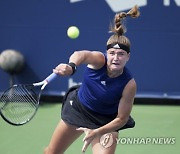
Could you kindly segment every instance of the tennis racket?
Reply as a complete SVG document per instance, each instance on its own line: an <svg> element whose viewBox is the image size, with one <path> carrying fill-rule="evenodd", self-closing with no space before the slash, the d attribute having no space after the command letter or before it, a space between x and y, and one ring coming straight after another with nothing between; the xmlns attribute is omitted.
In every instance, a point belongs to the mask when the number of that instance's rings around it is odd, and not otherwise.
<svg viewBox="0 0 180 154"><path fill-rule="evenodd" d="M52 73L44 80L40 82L31 84L24 84L14 85L3 92L3 93L0 98L0 113L2 118L7 122L12 125L13 125L17 126L25 124L31 120L33 118L37 111L39 106L39 103L42 91L43 91L47 84L53 80L57 75L54 73Z"/></svg>

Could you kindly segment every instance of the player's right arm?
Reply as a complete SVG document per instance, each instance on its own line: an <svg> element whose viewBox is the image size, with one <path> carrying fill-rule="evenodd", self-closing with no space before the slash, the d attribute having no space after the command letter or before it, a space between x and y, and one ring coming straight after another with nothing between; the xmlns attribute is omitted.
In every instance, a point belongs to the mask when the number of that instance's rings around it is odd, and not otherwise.
<svg viewBox="0 0 180 154"><path fill-rule="evenodd" d="M98 51L93 51L84 50L80 51L76 51L70 56L69 61L69 62L73 62L74 63L78 66L81 64L87 64L88 66L89 67L94 69L98 69L102 67L103 66L105 62L105 58L103 54L102 53Z"/></svg>
<svg viewBox="0 0 180 154"><path fill-rule="evenodd" d="M100 69L105 63L105 58L103 54L104 53L102 53L98 51L93 51L83 50L81 51L76 51L71 55L69 59L69 63L73 63L77 66L81 65L82 64L87 64L88 66L89 67L93 69ZM72 67L67 64L59 64L53 71L53 72L63 76L71 75L73 70L72 71Z"/></svg>

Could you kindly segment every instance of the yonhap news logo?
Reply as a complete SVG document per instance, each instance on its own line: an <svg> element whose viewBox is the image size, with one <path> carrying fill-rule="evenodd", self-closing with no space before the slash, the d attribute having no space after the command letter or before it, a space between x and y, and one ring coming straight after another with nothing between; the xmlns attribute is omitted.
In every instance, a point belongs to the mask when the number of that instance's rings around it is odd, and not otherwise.
<svg viewBox="0 0 180 154"><path fill-rule="evenodd" d="M112 133L109 133L102 135L100 139L100 141L99 141L102 146L102 147L107 148L111 147L113 144L114 143L122 145L174 145L176 142L176 138L174 137L123 137L117 138L114 140L113 141L113 137Z"/></svg>
<svg viewBox="0 0 180 154"><path fill-rule="evenodd" d="M116 139L118 145L119 144L123 145L128 144L143 145L150 145L148 144L155 145L174 145L176 142L176 138L174 137L126 137L128 138L124 137L122 138L120 138Z"/></svg>
<svg viewBox="0 0 180 154"><path fill-rule="evenodd" d="M137 6L142 7L148 5L148 0L105 0L105 1L109 6L113 12L118 12L130 9L135 5L139 5ZM173 1L177 6L180 6L180 0L163 0L162 3L162 5L166 6L170 6ZM83 1L87 1L85 0L70 0L70 3L75 3Z"/></svg>

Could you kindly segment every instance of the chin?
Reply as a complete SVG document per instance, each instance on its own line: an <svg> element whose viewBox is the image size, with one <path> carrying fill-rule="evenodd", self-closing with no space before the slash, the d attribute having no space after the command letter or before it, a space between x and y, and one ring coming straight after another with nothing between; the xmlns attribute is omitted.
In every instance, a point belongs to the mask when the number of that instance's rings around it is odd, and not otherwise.
<svg viewBox="0 0 180 154"><path fill-rule="evenodd" d="M114 71L119 71L123 68L116 67L112 67L111 70Z"/></svg>

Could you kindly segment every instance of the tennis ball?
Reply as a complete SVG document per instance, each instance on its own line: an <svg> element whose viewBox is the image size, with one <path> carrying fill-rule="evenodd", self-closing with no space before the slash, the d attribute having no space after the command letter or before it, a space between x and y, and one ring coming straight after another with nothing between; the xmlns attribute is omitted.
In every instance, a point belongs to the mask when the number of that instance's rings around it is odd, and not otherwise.
<svg viewBox="0 0 180 154"><path fill-rule="evenodd" d="M70 26L67 31L67 34L69 38L74 39L78 38L79 34L80 34L79 29L75 26Z"/></svg>

